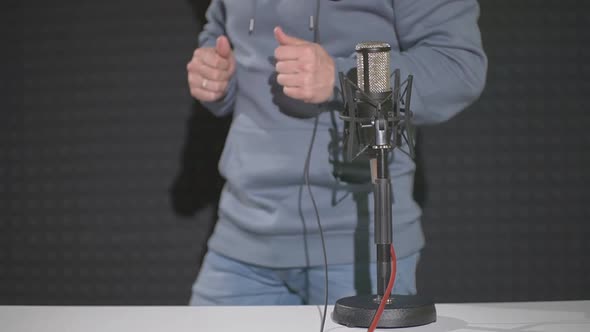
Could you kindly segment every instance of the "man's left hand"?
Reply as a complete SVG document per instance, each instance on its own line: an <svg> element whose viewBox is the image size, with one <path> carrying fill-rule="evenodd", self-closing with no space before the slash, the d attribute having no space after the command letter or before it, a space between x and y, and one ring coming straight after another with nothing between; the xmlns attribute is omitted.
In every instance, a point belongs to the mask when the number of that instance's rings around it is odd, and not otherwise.
<svg viewBox="0 0 590 332"><path fill-rule="evenodd" d="M318 44L287 35L279 26L274 29L275 37L279 44L274 53L276 60L277 81L283 88L284 94L292 98L306 102L316 104L328 101L332 96L334 87L335 75L335 65L332 58L323 47Z"/></svg>

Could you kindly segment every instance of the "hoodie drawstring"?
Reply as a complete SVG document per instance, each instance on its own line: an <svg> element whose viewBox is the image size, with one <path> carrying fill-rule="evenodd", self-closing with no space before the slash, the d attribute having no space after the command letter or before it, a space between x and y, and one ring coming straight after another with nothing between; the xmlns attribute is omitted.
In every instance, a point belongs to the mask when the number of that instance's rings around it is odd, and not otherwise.
<svg viewBox="0 0 590 332"><path fill-rule="evenodd" d="M249 29L248 27L249 34L252 34L254 32L256 15L258 2L256 1L258 0L253 0L252 7L252 12L251 17L249 21Z"/></svg>

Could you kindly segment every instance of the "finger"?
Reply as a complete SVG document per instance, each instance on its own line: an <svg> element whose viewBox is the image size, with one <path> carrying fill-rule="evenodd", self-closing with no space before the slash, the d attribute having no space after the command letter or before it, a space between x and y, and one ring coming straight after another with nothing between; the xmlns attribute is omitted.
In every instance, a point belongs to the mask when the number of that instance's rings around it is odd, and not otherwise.
<svg viewBox="0 0 590 332"><path fill-rule="evenodd" d="M308 41L291 36L287 35L281 28L277 26L274 30L275 39L279 42L280 45L292 45L290 46L305 44L303 43L308 43Z"/></svg>
<svg viewBox="0 0 590 332"><path fill-rule="evenodd" d="M207 91L214 92L224 93L226 90L228 85L228 81L218 81L210 80L204 77L195 75L189 75L188 79L189 81L189 85L191 88L196 88Z"/></svg>
<svg viewBox="0 0 590 332"><path fill-rule="evenodd" d="M229 70L223 70L211 67L206 65L202 63L196 63L192 68L191 72L198 74L210 80L217 81L225 81L229 80L232 74Z"/></svg>
<svg viewBox="0 0 590 332"><path fill-rule="evenodd" d="M309 102L311 99L311 94L306 90L300 87L283 87L283 92L285 95L294 99L301 100L305 102Z"/></svg>
<svg viewBox="0 0 590 332"><path fill-rule="evenodd" d="M231 44L230 46L229 39L225 36L221 36L217 38L216 43L216 50L217 54L226 59L229 59L232 53Z"/></svg>
<svg viewBox="0 0 590 332"><path fill-rule="evenodd" d="M204 102L211 102L216 101L222 98L223 97L223 93L215 92L208 91L200 88L193 88L189 91L194 98Z"/></svg>
<svg viewBox="0 0 590 332"><path fill-rule="evenodd" d="M275 70L280 74L294 74L307 71L307 66L298 61L294 60L289 60L285 61L280 61L276 63Z"/></svg>
<svg viewBox="0 0 590 332"><path fill-rule="evenodd" d="M304 81L302 77L302 75L294 74L279 74L277 77L277 81L281 86L286 87L300 87L304 85Z"/></svg>
<svg viewBox="0 0 590 332"><path fill-rule="evenodd" d="M213 92L220 93L224 93L226 90L228 83L229 82L222 81L224 82L216 81L210 81L206 79L203 79L203 80L200 87L201 89Z"/></svg>
<svg viewBox="0 0 590 332"><path fill-rule="evenodd" d="M202 63L210 67L219 69L224 70L228 70L230 67L230 59L224 58L217 54L216 50L211 48L207 48L195 55Z"/></svg>
<svg viewBox="0 0 590 332"><path fill-rule="evenodd" d="M189 73L190 72L194 70L196 61L195 62L194 57L192 60L187 63L186 69Z"/></svg>
<svg viewBox="0 0 590 332"><path fill-rule="evenodd" d="M274 56L277 61L284 61L297 60L304 56L306 51L304 47L298 46L280 46L275 49Z"/></svg>

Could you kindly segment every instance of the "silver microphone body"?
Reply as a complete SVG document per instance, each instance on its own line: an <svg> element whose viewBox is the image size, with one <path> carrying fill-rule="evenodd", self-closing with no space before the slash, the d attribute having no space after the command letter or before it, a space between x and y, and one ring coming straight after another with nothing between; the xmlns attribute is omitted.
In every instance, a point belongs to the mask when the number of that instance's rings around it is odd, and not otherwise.
<svg viewBox="0 0 590 332"><path fill-rule="evenodd" d="M391 61L390 55L391 47L388 43L380 42L363 42L356 45L355 50L357 54L357 86L363 91L368 94L378 94L392 92L390 75Z"/></svg>

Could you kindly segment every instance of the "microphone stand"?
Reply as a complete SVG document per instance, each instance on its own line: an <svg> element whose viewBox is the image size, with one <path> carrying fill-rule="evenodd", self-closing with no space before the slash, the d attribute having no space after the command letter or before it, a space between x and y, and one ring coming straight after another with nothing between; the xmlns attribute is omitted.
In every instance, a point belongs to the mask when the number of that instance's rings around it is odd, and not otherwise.
<svg viewBox="0 0 590 332"><path fill-rule="evenodd" d="M413 132L410 122L411 115L410 106L412 76L408 77L405 94L405 110L400 108L400 73L398 69L394 73L395 90L385 95L373 96L362 91L340 72L340 76L345 102L345 113L341 116L348 124L348 158L351 158L357 140L362 142L362 130L369 128L369 133L374 134L370 144L358 153L368 153L371 158L371 171L374 188L374 204L375 240L377 259L377 295L360 295L339 299L335 305L332 318L336 323L351 327L369 327L386 292L391 275L392 259L390 251L392 243L392 188L388 164L388 156L395 146L402 146L403 131L407 130L410 152L413 156ZM376 327L387 328L408 327L428 324L436 321L436 312L434 304L428 299L415 295L391 295L387 301L382 315ZM359 110L359 104L368 104L371 111ZM393 105L388 104L388 100L393 99Z"/></svg>

